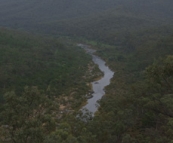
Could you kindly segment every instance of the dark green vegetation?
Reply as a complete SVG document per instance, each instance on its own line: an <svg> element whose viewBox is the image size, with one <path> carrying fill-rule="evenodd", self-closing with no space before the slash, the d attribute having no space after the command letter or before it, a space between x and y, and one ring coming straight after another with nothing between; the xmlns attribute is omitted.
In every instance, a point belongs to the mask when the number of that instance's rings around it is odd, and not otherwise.
<svg viewBox="0 0 173 143"><path fill-rule="evenodd" d="M3 126L2 126L0 131L1 131L0 135L2 140L5 141L11 140L12 142L16 142L20 143L25 142L41 142L44 140L44 136L52 131L54 131L56 126L55 118L58 113L58 107L56 102L54 102L45 95L43 91L41 92L36 88L38 87L25 87L25 89L23 93L22 93L20 97L13 92L9 92L5 94L5 103L3 106L3 110L1 113L1 119Z"/></svg>
<svg viewBox="0 0 173 143"><path fill-rule="evenodd" d="M1 28L0 31L0 84L1 101L0 106L0 137L4 142L23 143L31 142L38 143L49 142L49 135L56 133L58 133L57 139L58 137L61 142L67 136L67 132L62 132L61 127L57 129L60 126L69 126L70 122L65 125L66 114L68 114L67 120L72 116L73 118L72 122L76 120L76 114L72 115L68 115L73 113L73 109L79 108L86 99L81 95L85 95L90 89L85 83L90 82L92 77L84 77L88 69L88 65L91 61L91 57L85 53L82 49L71 44L61 44L58 39L40 37ZM62 104L68 110L61 111ZM70 99L73 99L72 103Z"/></svg>
<svg viewBox="0 0 173 143"><path fill-rule="evenodd" d="M63 35L75 37L83 37L87 38L91 40L97 40L111 44L114 44L126 35L126 34L135 30L137 31L145 28L165 25L173 23L172 17L173 13L172 9L173 5L172 0L130 0L95 0L97 1L89 0L48 0L41 0L43 1L35 0L14 0L2 0L0 3L0 21L1 25L15 28L28 30L34 32L39 32L43 34L59 35Z"/></svg>
<svg viewBox="0 0 173 143"><path fill-rule="evenodd" d="M173 40L172 31L170 31L166 34L166 29L153 30L149 31L151 32L145 31L131 34L130 39L124 43L123 47L117 46L112 46L100 45L98 49L98 54L104 58L110 66L116 73L111 84L106 88L107 94L100 102L101 108L100 106L99 112L90 125L97 127L95 128L90 127L89 130L92 130L96 135L97 142L108 143L114 142L123 143L171 143L173 131L172 130L173 110L172 103L173 93L172 95L173 87Z"/></svg>
<svg viewBox="0 0 173 143"><path fill-rule="evenodd" d="M60 114L58 106L59 101L53 100L49 98L50 94L35 87L27 87L20 93L21 97L19 99L14 92L9 92L5 94L5 99L4 110L1 117L3 125L9 125L7 126L3 126L1 133L6 135L6 140L13 139L12 143L16 141L21 143L32 142L39 142L52 143L61 142L68 143L72 142L77 143L86 143L90 142L97 143L110 143L114 142L121 143L171 143L173 131L172 132L173 109L172 105L173 75L173 38L171 29L166 32L166 29L150 29L150 32L147 31L135 32L131 35L129 40L125 41L123 45L111 46L99 43L97 54L104 58L112 69L116 71L116 73L110 85L106 89L106 94L99 103L101 105L98 112L92 120L89 120L91 116L87 115L83 116L82 114L74 112L70 114ZM88 122L83 122L80 118L84 118ZM77 113L80 119L76 118ZM63 89L62 93L67 91ZM77 87L82 88L78 84Z"/></svg>
<svg viewBox="0 0 173 143"><path fill-rule="evenodd" d="M0 5L0 24L4 26L26 30L33 32L58 36L71 36L72 39L77 39L81 42L90 43L93 47L97 49L97 54L105 60L111 69L115 71L115 75L111 83L106 89L106 95L99 101L100 105L99 111L92 120L88 114L83 115L75 111L67 110L62 114L58 105L66 105L72 104L70 109L75 109L80 106L84 100L82 96L88 89L85 82L90 80L82 77L86 74L88 64L91 59L81 49L74 46L69 39L60 39L66 44L61 44L58 40L47 38L33 37L15 32L12 32L2 29L0 33L0 92L4 97L3 103L1 109L1 136L5 141L21 143L55 143L59 142L66 143L110 143L114 142L119 143L172 143L173 137L173 39L173 22L172 18L173 14L173 0L99 0L95 1L91 0L44 0L40 1L36 0L1 0ZM72 100L68 102L68 96Z"/></svg>
<svg viewBox="0 0 173 143"><path fill-rule="evenodd" d="M15 90L18 94L23 90L24 86L36 86L40 89L43 89L48 92L50 91L53 96L57 96L63 93L69 93L72 87L76 87L79 85L85 85L85 81L81 81L83 75L87 69L87 65L89 60L90 60L89 56L85 55L83 51L79 48L71 46L66 46L62 44L57 40L45 38L45 39L37 37L36 38L29 36L25 34L21 34L13 32L9 32L1 29L0 34L0 67L1 71L0 78L0 82L1 98L3 93L10 90ZM83 86L84 91L85 90L86 86Z"/></svg>

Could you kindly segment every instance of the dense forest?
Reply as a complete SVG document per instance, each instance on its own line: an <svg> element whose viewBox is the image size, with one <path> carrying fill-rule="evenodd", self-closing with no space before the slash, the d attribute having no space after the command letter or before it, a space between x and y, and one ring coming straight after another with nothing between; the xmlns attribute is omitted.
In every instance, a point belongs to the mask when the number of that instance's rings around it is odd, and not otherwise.
<svg viewBox="0 0 173 143"><path fill-rule="evenodd" d="M56 89L55 93L51 93L54 95L58 93L61 94L61 91L67 91L73 86L80 84L84 84L86 83L81 83L81 79L85 70L86 72L88 62L90 58L79 48L67 45L66 46L62 44L57 40L49 38L45 38L45 39L37 37L33 38L26 34L21 34L14 31L12 32L1 28L0 34L1 58L1 62L0 66L1 70L0 80L1 84L0 83L1 94L9 90L14 90L20 93L24 86L37 86L41 89ZM63 80L66 78L70 80Z"/></svg>
<svg viewBox="0 0 173 143"><path fill-rule="evenodd" d="M101 107L98 114L93 122L97 127L94 132L96 131L98 142L125 142L129 143L134 142L147 143L151 142L160 143L170 143L172 140L172 123L171 125L173 114L172 103L173 73L172 68L173 70L173 48L172 50L173 42L172 30L168 32L171 33L165 36L165 30L162 34L160 28L159 31L154 30L149 32L147 31L143 31L138 33L134 33L126 44L124 43L124 48L116 47L107 47L104 45L100 45L98 49L98 55L102 56L116 73L112 81L111 85L106 88L107 94L100 102ZM98 126L99 121L102 125Z"/></svg>
<svg viewBox="0 0 173 143"><path fill-rule="evenodd" d="M0 123L1 121L0 135L1 141L8 142L6 141L19 142L41 142L46 141L45 135L49 136L53 132L57 132L62 130L56 130L56 126L63 125L65 121L66 117L62 117L66 115L70 113L79 114L74 112L79 110L82 104L86 102L85 94L91 89L88 85L91 81L100 76L101 72L99 72L98 67L93 64L90 56L85 53L82 49L76 46L71 42L64 44L63 40L49 37L35 36L25 32L19 32L15 30L9 30L1 27L0 32L0 51L1 55L0 70L1 71L0 78L0 112ZM93 67L92 71L88 72L88 67ZM76 120L73 114L73 120Z"/></svg>
<svg viewBox="0 0 173 143"><path fill-rule="evenodd" d="M84 37L91 40L97 40L111 44L115 44L117 42L115 38L122 39L118 37L124 37L124 35L135 30L137 31L142 29L168 25L173 23L172 17L173 13L172 9L173 5L172 0L131 0L129 3L129 0L99 0L95 1L91 0L57 0L59 1L51 0L41 0L43 1L35 0L30 1L26 0L2 0L0 7L0 22L2 26L6 26L23 30L27 30L31 32L38 33L47 34L57 36L59 35L75 37Z"/></svg>
<svg viewBox="0 0 173 143"><path fill-rule="evenodd" d="M0 5L0 99L0 143L90 143L173 143L173 34L173 22L172 18L173 14L173 2L170 0L113 0L99 0L95 1L89 0L48 0L44 0L40 1L36 0L1 0ZM93 118L89 112L84 113L80 110L82 106L86 104L86 99L85 95L92 90L90 83L102 75L98 68L92 61L91 56L87 54L84 50L76 46L78 42L90 45L91 48L96 49L96 55L102 58L115 74L111 81L110 85L105 88L106 94L98 101L100 107Z"/></svg>

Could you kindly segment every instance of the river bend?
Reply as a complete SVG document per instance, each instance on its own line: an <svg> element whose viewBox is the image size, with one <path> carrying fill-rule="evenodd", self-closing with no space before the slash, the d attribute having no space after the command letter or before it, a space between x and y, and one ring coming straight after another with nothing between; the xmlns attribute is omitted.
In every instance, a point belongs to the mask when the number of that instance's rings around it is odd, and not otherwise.
<svg viewBox="0 0 173 143"><path fill-rule="evenodd" d="M95 50L91 49L90 49L88 45L80 44L78 44L78 46L84 49L85 49L86 52L92 56L92 59L94 63L98 65L99 69L104 73L104 76L100 79L96 81L92 82L93 93L92 94L93 97L87 100L87 104L82 108L85 109L85 108L94 115L94 114L97 110L99 106L97 102L97 101L101 99L104 94L105 96L105 93L104 88L110 84L110 81L114 74L114 72L110 70L108 66L104 65L107 63L98 56L94 55Z"/></svg>

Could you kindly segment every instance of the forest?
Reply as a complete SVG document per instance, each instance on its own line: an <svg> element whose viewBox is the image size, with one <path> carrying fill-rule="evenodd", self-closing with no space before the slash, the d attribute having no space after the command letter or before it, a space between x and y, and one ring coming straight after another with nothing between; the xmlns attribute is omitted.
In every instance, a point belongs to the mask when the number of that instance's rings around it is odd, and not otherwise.
<svg viewBox="0 0 173 143"><path fill-rule="evenodd" d="M128 0L100 0L96 1L86 0L82 1L78 0L61 0L57 1L51 0L42 0L44 1L33 0L29 1L25 0L2 0L0 3L0 106L0 143L111 143L173 143L173 36L173 23L172 19L173 13L173 2L170 0L133 0L129 2ZM92 61L92 57L81 48L76 45L82 43L87 45L96 50L95 54L104 59L111 70L115 72L110 84L105 89L105 94L99 102L99 107L93 118L89 112L83 113L80 109L87 103L86 94L91 91L91 82L103 76L100 70Z"/></svg>

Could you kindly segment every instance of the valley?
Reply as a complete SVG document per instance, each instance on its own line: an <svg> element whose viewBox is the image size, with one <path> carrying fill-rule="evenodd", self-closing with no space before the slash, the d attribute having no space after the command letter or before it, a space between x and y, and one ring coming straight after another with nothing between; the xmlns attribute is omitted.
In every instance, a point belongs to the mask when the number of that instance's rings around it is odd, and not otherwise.
<svg viewBox="0 0 173 143"><path fill-rule="evenodd" d="M172 143L173 125L173 92L173 22L172 18L173 14L173 2L169 0L99 0L95 1L89 0L44 0L40 1L36 0L1 0L0 3L0 112L0 143L90 143ZM81 111L85 106L89 111Z"/></svg>
<svg viewBox="0 0 173 143"><path fill-rule="evenodd" d="M87 104L81 109L85 111L86 110L87 110L92 113L91 114L93 117L96 111L97 112L99 106L98 102L105 94L105 90L104 92L105 87L109 85L110 83L110 81L114 74L114 72L110 70L108 66L104 65L107 64L99 57L95 55L94 54L95 50L91 49L88 45L80 44L77 45L82 48L86 51L86 52L92 56L92 59L95 64L98 65L99 68L103 74L103 77L102 77L98 80L93 81L92 84L92 90L87 97L88 97Z"/></svg>

